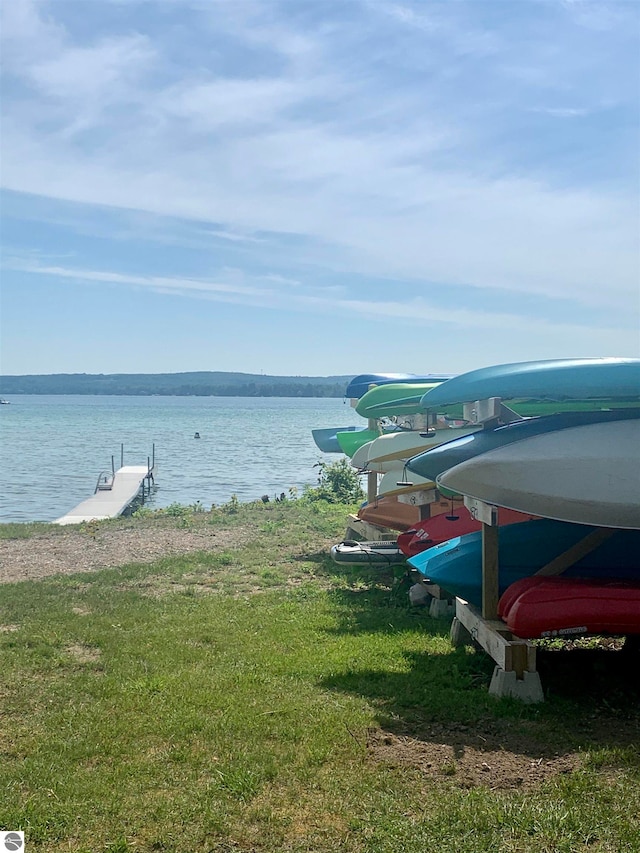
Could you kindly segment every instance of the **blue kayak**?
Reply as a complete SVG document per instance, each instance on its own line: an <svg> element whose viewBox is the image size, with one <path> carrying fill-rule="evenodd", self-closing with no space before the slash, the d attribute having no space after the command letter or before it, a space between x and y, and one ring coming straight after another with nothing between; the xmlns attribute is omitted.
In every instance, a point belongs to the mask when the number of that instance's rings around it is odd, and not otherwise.
<svg viewBox="0 0 640 853"><path fill-rule="evenodd" d="M502 399L571 400L586 400L595 398L640 400L640 359L608 358L589 358L585 359L557 359L506 364L474 370L452 378L426 393L421 400L425 409L439 409L444 406L497 397Z"/></svg>
<svg viewBox="0 0 640 853"><path fill-rule="evenodd" d="M542 434L590 424L640 418L640 407L588 412L571 412L528 419L511 423L491 429L485 429L443 443L409 459L405 465L408 470L421 476L434 480L445 471L472 458L504 446Z"/></svg>
<svg viewBox="0 0 640 853"><path fill-rule="evenodd" d="M425 383L440 382L451 379L453 374L431 374L423 375L403 373L374 373L372 374L364 374L354 377L349 383L345 392L345 397L352 399L360 399L371 387L393 383Z"/></svg>
<svg viewBox="0 0 640 853"><path fill-rule="evenodd" d="M357 432L365 429L365 427L355 426L344 426L346 427L320 428L311 430L314 441L319 450L326 453L343 453L337 438L337 432Z"/></svg>
<svg viewBox="0 0 640 853"><path fill-rule="evenodd" d="M501 527L499 533L499 588L500 596L513 583L536 572L597 528L546 519L540 519ZM482 532L477 532L455 538L426 550L410 558L407 562L425 579L440 586L452 594L480 607L482 594ZM610 538L562 573L561 577L614 578L626 580L640 580L640 530L615 530Z"/></svg>

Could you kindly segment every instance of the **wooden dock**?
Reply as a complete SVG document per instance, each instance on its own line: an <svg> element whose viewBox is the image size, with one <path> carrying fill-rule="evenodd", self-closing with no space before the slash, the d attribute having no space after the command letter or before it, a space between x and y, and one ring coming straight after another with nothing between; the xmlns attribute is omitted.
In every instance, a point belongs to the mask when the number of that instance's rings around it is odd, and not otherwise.
<svg viewBox="0 0 640 853"><path fill-rule="evenodd" d="M153 477L152 468L148 465L139 465L135 466L123 466L114 472L112 476L97 485L94 495L79 504L69 512L52 522L61 525L66 525L102 519L113 518L122 514L136 499L140 494L144 494L145 482L150 487Z"/></svg>

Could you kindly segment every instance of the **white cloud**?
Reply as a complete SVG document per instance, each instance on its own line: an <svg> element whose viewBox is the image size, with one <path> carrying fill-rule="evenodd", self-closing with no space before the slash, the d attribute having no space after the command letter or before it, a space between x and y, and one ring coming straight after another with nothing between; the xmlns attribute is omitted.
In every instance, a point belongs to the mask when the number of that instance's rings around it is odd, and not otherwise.
<svg viewBox="0 0 640 853"><path fill-rule="evenodd" d="M258 305L276 310L286 309L312 314L317 313L359 317L384 323L393 320L401 320L424 329L435 327L454 329L464 334L507 331L511 334L518 331L525 334L531 331L531 317L509 312L492 312L439 306L437 300L420 297L375 300L351 298L335 288L312 288L275 274L251 276L238 269L222 269L215 279L172 276L142 275L45 264L37 259L16 257L5 259L5 268L39 276L87 284L101 284L149 289L159 293L187 296L201 299L250 305ZM560 337L563 333L573 338L585 333L585 327L575 323L544 321L536 322L536 334ZM617 330L611 329L606 333L613 335Z"/></svg>
<svg viewBox="0 0 640 853"><path fill-rule="evenodd" d="M24 74L35 84L45 97L64 99L71 103L89 98L100 98L104 105L127 97L127 88L155 55L146 37L133 35L120 38L103 39L88 47L67 47L56 56L33 64L24 69Z"/></svg>
<svg viewBox="0 0 640 853"><path fill-rule="evenodd" d="M579 179L559 181L546 161L527 171L522 152L533 143L512 124L494 135L495 104L514 103L535 86L535 105L518 103L519 114L536 108L541 116L568 118L588 110L589 77L584 78L580 108L540 104L539 90L553 83L571 91L584 68L564 44L553 42L537 54L542 37L512 45L498 30L464 20L464 4L428 6L412 4L369 4L366 19L354 3L354 20L333 19L322 4L295 7L263 3L178 3L201 49L211 44L211 64L190 64L188 55L174 56L171 31L161 32L153 19L145 32L96 33L80 45L56 18L58 6L21 1L9 6L4 36L10 50L7 71L37 88L4 99L2 183L11 190L81 203L195 220L212 224L212 235L230 242L257 242L256 231L304 237L293 259L302 264L310 245L325 268L403 280L413 296L421 287L457 285L574 302L581 305L635 304L640 273L637 188ZM447 62L430 58L419 74L408 74L398 57L405 48L408 67L424 62L421 35L435 39ZM250 67L224 53L229 36ZM519 79L512 73L519 44L525 54ZM443 66L449 76L445 98L436 66ZM500 133L514 136L502 148ZM483 84L476 96L474 71ZM417 41L403 40L408 29Z"/></svg>

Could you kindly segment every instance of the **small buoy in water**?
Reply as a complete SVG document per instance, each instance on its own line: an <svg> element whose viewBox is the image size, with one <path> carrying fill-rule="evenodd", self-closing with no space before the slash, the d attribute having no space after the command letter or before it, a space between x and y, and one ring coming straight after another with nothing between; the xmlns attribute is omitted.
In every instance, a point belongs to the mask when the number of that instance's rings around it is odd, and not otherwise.
<svg viewBox="0 0 640 853"><path fill-rule="evenodd" d="M199 432L195 432L194 438L196 439L200 439L200 435Z"/></svg>

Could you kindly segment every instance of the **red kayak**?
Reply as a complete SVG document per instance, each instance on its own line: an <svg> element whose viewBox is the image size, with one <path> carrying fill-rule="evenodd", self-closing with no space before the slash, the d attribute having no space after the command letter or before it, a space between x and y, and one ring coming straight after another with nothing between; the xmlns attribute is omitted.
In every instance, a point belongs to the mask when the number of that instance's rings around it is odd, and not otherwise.
<svg viewBox="0 0 640 853"><path fill-rule="evenodd" d="M468 509L463 505L456 505L452 511L441 513L418 523L398 536L398 546L407 557L411 557L427 549L456 537L481 530L481 523L471 517ZM498 512L498 521L500 526L531 520L534 516L499 507Z"/></svg>
<svg viewBox="0 0 640 853"><path fill-rule="evenodd" d="M520 580L509 586L500 599L499 614L513 634L524 639L548 637L565 637L584 634L640 634L640 583L635 581L576 578L531 576Z"/></svg>

